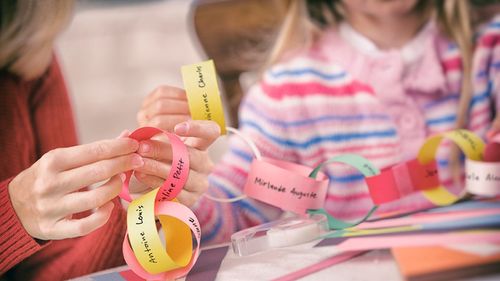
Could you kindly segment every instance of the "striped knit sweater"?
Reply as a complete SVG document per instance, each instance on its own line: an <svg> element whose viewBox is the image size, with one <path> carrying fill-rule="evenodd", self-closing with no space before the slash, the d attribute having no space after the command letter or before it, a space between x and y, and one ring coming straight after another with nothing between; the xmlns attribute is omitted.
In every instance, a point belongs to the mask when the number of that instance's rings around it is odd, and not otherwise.
<svg viewBox="0 0 500 281"><path fill-rule="evenodd" d="M425 54L419 65L397 81L390 81L375 68L376 62L368 60L343 41L337 29L325 31L322 39L309 49L293 56L269 69L262 78L246 95L240 107L240 130L251 138L265 156L303 164L311 167L341 153L357 153L369 159L380 169L416 156L419 147L429 135L453 129L457 111L462 76L460 54L457 46L435 31L424 47ZM470 110L469 129L484 137L494 115L494 98L498 104L500 57L500 16L479 32L473 63L474 90ZM241 229L272 220L280 216L281 211L267 205L248 199L231 204L213 202L204 197L197 205L195 210L203 225L203 243L217 243L229 240L231 234ZM350 168L342 165L330 165L323 170L329 176L330 184L324 207L334 216L344 219L355 219L365 214L373 204L361 174ZM219 197L232 197L241 194L253 156L249 148L239 139L231 137L229 150L210 176L209 194ZM382 212L406 211L429 207L430 203L420 194L415 194L396 202L386 204L380 208ZM448 144L443 144L438 152L439 176L446 185L451 185L451 177L447 167ZM455 191L460 188L450 186L450 190ZM400 93L388 94L399 89Z"/></svg>

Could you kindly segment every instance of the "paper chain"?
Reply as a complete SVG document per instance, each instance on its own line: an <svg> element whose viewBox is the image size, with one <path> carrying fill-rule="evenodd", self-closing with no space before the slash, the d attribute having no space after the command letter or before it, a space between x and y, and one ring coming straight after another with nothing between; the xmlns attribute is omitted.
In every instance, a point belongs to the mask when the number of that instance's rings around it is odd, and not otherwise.
<svg viewBox="0 0 500 281"><path fill-rule="evenodd" d="M206 194L212 200L231 203L250 197L298 214L322 214L327 215L330 229L344 229L357 225L370 217L379 205L397 200L415 192L422 192L428 200L437 205L446 205L454 203L468 193L489 196L500 195L500 159L494 159L499 162L488 163L483 161L484 150L498 154L500 143L499 136L492 145L486 147L480 138L466 130L457 130L436 135L429 138L420 149L417 159L396 165L380 171L368 160L356 154L345 154L334 157L320 164L313 169L302 165L276 159L262 157L255 144L236 129L225 127L224 116L216 79L215 69L212 60L196 64L182 67L182 72L192 118L196 120L212 120L218 123L223 134L230 132L241 138L249 145L256 157L252 163L244 190L244 194L235 198L215 198ZM162 186L134 200L129 196L128 185L133 171L127 171L120 198L130 202L127 212L127 232L123 244L123 252L126 262L135 273L144 279L173 279L186 275L198 259L201 236L200 224L192 211L176 201L175 197L183 189L189 174L189 157L186 145L175 135L150 126L135 130L129 137L138 140L146 140L158 134L164 134L169 140L173 150L172 169ZM354 222L346 222L335 218L322 208L328 190L328 177L319 170L323 167L332 163L341 163L354 167L364 175L374 206L364 217ZM444 188L439 181L435 156L437 149L444 138L456 143L466 156L466 181L464 191L458 196L451 193ZM166 248L162 245L157 230L155 218L159 218L165 236ZM193 236L197 246L193 250Z"/></svg>
<svg viewBox="0 0 500 281"><path fill-rule="evenodd" d="M139 141L149 139L158 134L163 134L169 139L173 153L171 171L162 186L134 200L130 196L128 186L133 171L127 171L120 197L130 203L127 210L127 231L123 243L123 252L125 260L131 269L142 278L149 280L159 280L174 279L186 275L192 267L198 258L201 235L200 225L194 213L188 207L176 202L175 198L185 185L189 174L189 157L187 149L183 142L176 135L151 127L143 127L134 131L129 137ZM162 245L157 229L155 217L158 217L164 233L166 248ZM196 241L196 246L193 250L193 235Z"/></svg>
<svg viewBox="0 0 500 281"><path fill-rule="evenodd" d="M331 229L342 229L354 226L368 219L379 205L398 200L416 192L422 192L429 201L438 206L453 204L467 193L479 195L500 195L500 163L486 163L482 161L485 148L483 141L471 132L466 130L456 130L429 137L420 149L417 159L396 165L380 171L368 160L356 154L345 154L334 157L312 169L306 166L276 159L263 158L253 142L235 129L231 128L224 129L224 117L216 80L214 64L211 60L194 65L184 66L182 70L189 105L193 119L215 120L224 131L228 131L243 139L251 148L256 157L252 162L243 194L234 198L216 198L207 194L206 197L215 201L230 203L242 200L247 196L283 209L300 214L310 213L315 214L324 214L328 217ZM346 222L336 219L322 208L328 190L328 178L319 170L330 163L342 163L355 168L363 174L374 206L363 218L354 222ZM447 190L440 182L435 158L436 152L443 139L451 140L460 148L467 158L466 163L466 183L462 194L457 196Z"/></svg>

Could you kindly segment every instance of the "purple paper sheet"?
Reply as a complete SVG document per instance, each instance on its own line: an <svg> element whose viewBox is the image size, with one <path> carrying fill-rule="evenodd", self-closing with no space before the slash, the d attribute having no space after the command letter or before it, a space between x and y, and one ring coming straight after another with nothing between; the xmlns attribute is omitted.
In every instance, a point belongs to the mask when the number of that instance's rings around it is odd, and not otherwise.
<svg viewBox="0 0 500 281"><path fill-rule="evenodd" d="M201 253L197 261L192 269L188 274L185 281L210 281L215 280L216 277L223 259L225 257L229 247L225 245L224 247L220 247L201 251Z"/></svg>

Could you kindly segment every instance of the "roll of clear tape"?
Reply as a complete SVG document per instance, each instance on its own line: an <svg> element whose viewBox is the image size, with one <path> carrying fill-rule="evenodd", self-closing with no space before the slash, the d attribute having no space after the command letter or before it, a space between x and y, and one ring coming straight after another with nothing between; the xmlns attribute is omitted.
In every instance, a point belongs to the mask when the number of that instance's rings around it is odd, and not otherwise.
<svg viewBox="0 0 500 281"><path fill-rule="evenodd" d="M328 221L326 216L321 214L316 214L308 217L292 217L275 221L250 228L234 233L231 237L233 250L236 255L241 256L245 256L261 252L275 248L293 246L313 241L319 239L328 232Z"/></svg>

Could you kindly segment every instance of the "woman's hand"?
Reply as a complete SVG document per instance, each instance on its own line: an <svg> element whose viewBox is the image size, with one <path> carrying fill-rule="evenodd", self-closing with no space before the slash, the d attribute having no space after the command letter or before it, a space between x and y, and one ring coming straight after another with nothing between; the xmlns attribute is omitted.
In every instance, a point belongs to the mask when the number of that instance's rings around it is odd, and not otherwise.
<svg viewBox="0 0 500 281"><path fill-rule="evenodd" d="M89 144L52 150L41 157L38 161L15 177L9 185L10 196L14 209L26 231L34 238L45 240L71 238L85 235L105 224L110 217L113 207L111 200L120 193L122 184L119 174L128 170L140 168L144 165L143 159L136 152L138 148L138 141L126 138L101 141ZM93 209L97 209L87 217L72 220L72 215ZM94 189L80 191L85 187L105 180L107 181Z"/></svg>
<svg viewBox="0 0 500 281"><path fill-rule="evenodd" d="M185 187L177 197L180 202L191 207L208 188L207 176L211 171L213 165L206 150L220 136L220 127L213 121L191 120L185 91L181 89L167 86L163 86L158 88L146 98L137 116L138 122L141 126L151 126L175 133L183 139L188 148L190 159L190 173ZM144 159L144 166L136 170L135 176L143 184L131 187L131 193L142 193L160 186L168 175L171 167L172 152L170 146L166 140L141 141L138 152Z"/></svg>

